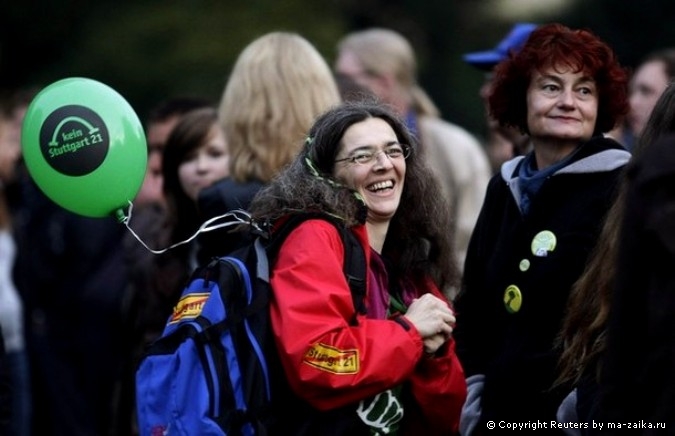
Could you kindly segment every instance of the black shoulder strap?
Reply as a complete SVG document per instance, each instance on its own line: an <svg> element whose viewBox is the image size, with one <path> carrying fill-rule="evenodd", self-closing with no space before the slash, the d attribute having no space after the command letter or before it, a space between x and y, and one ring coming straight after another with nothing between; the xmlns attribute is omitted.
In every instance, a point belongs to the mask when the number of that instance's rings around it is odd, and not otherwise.
<svg viewBox="0 0 675 436"><path fill-rule="evenodd" d="M260 239L256 240L256 250L265 249L269 257L275 256L285 238L301 223L309 219L322 219L334 225L339 232L344 246L345 255L343 269L351 290L353 303L356 310L353 324L356 320L356 314L366 314L365 298L366 294L366 260L363 248L356 236L338 219L322 213L300 213L292 215L273 232L263 248ZM264 265L268 272L258 270L259 277L269 277L269 265ZM260 274L267 274L262 276Z"/></svg>

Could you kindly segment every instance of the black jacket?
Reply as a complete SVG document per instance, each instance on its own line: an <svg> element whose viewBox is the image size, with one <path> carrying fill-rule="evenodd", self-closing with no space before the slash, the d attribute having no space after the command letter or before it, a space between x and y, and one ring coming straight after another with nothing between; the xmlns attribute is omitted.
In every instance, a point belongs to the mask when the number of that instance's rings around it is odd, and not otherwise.
<svg viewBox="0 0 675 436"><path fill-rule="evenodd" d="M569 163L546 180L532 201L528 215L524 217L519 209L518 168L524 157L515 158L502 166L501 173L494 176L489 183L485 201L472 236L465 265L462 290L456 301L457 325L455 332L457 351L467 376L485 375L481 400L481 423L489 420L513 422L538 421L551 422L561 401L567 393L565 388L550 390L556 376L558 352L554 350L554 341L559 330L571 286L583 271L586 259L596 241L607 211L613 200L619 176L630 155L622 146L610 139L598 137L591 140L577 150ZM545 236L555 236L555 243L545 244Z"/></svg>
<svg viewBox="0 0 675 436"><path fill-rule="evenodd" d="M608 338L600 380L601 404L600 411L602 420L639 424L640 434L675 434L675 136L670 135L647 147L631 164L628 173L628 184L626 210L619 240L619 260L616 286L607 327ZM642 424L665 424L665 429L650 429Z"/></svg>
<svg viewBox="0 0 675 436"><path fill-rule="evenodd" d="M203 222L207 220L237 209L247 210L258 191L265 185L261 182L254 181L239 183L228 177L201 191L199 196L198 205ZM232 227L225 227L217 230L201 234L199 238L199 259L202 264L212 257L225 255L242 246L249 241L250 234L239 231L233 231Z"/></svg>

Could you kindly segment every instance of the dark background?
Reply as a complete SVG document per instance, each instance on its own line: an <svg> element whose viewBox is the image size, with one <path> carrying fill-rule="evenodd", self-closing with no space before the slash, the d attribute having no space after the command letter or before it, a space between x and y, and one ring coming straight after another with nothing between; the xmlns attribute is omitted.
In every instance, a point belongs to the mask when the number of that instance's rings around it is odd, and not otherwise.
<svg viewBox="0 0 675 436"><path fill-rule="evenodd" d="M403 33L413 44L417 52L420 82L440 108L445 118L462 125L479 135L483 134L483 109L477 93L482 81L482 74L461 62L461 53L493 47L516 21L548 22L557 21L573 27L588 27L613 46L623 64L631 68L649 51L675 44L675 1L669 0L223 0L96 0L1 0L0 5L0 91L21 87L44 86L66 77L89 77L110 85L126 98L143 120L151 105L170 94L199 94L218 101L232 65L240 50L255 37L275 29L298 32L315 44L331 65L334 59L336 41L347 31L372 26L390 27Z"/></svg>

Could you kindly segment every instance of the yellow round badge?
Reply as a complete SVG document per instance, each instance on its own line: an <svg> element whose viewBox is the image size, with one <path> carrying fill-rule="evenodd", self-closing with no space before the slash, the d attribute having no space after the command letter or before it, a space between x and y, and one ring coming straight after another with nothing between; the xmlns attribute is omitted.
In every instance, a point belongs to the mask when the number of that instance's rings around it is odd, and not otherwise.
<svg viewBox="0 0 675 436"><path fill-rule="evenodd" d="M538 257L546 257L549 252L553 251L556 247L557 239L553 232L545 230L536 234L532 241L531 246L531 250L533 254Z"/></svg>
<svg viewBox="0 0 675 436"><path fill-rule="evenodd" d="M519 288L515 285L511 285L506 288L503 299L506 310L510 313L513 314L519 311L522 305L522 294Z"/></svg>

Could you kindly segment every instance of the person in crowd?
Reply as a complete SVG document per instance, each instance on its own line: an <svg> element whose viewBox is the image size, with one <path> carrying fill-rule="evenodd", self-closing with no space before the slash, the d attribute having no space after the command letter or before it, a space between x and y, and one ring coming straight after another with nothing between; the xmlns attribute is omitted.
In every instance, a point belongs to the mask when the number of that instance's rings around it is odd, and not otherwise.
<svg viewBox="0 0 675 436"><path fill-rule="evenodd" d="M165 224L170 230L168 244L172 245L187 240L195 234L201 224L198 207L198 199L201 191L229 175L229 158L228 143L219 123L218 114L216 108L202 108L186 114L175 127L168 139L163 158L163 192L167 202L168 211ZM190 271L199 265L196 245L188 243L167 252L171 254L182 253L182 265Z"/></svg>
<svg viewBox="0 0 675 436"><path fill-rule="evenodd" d="M21 164L9 199L13 210L12 223L16 244L14 275L15 285L21 296L24 308L24 330L29 362L31 433L43 435L88 435L108 433L114 425L113 404L125 349L124 337L127 273L120 242L126 229L113 218L87 218L65 210L45 196L31 178L26 166ZM26 111L39 89L30 87L17 93L17 104L12 117L18 133Z"/></svg>
<svg viewBox="0 0 675 436"><path fill-rule="evenodd" d="M113 404L128 346L126 332L128 324L127 311L128 267L122 242L127 231L114 217L90 218L69 212L50 200L29 177L21 183L19 219L14 222L17 251L14 272L16 286L23 298L30 366L30 376L33 419L31 425L33 434L77 436L107 434L114 426Z"/></svg>
<svg viewBox="0 0 675 436"><path fill-rule="evenodd" d="M217 110L212 107L202 107L188 112L181 116L169 135L163 150L162 164L163 196L167 210L162 222L157 224L161 228L160 237L154 241L146 241L151 247L163 252L157 253L152 259L151 273L147 283L148 288L139 293L139 297L152 300L140 305L146 315L141 318L149 325L142 343L147 344L160 334L190 274L199 264L197 257L197 243L192 238L198 230L201 224L197 202L200 191L228 175L229 152L225 136L219 124Z"/></svg>
<svg viewBox="0 0 675 436"><path fill-rule="evenodd" d="M335 73L335 78L342 101L346 101L371 100L377 98L369 89L359 83L352 77L339 73Z"/></svg>
<svg viewBox="0 0 675 436"><path fill-rule="evenodd" d="M6 137L16 146L21 147L21 138L22 124L29 105L42 88L40 86L34 85L7 90L4 99L6 106L5 115L5 119L9 124L10 133ZM21 205L22 201L21 196L21 189L22 181L29 176L26 166L23 160L23 155L21 152L11 183L6 183L4 188L10 208L13 219L20 219Z"/></svg>
<svg viewBox="0 0 675 436"><path fill-rule="evenodd" d="M324 213L342 221L362 242L368 263L366 314L357 314L343 270L343 250L337 229L323 220L306 220L290 233L281 246L270 277L273 294L270 311L273 330L283 369L293 393L281 397L285 405L280 426L291 434L353 435L380 434L455 434L466 390L463 371L456 355L452 337L455 315L441 288L460 280L453 267L452 244L447 229L450 209L441 195L439 184L425 166L414 137L394 112L380 104L361 101L343 103L320 116L309 131L302 150L289 166L257 194L250 207L254 220L276 222L299 210ZM326 353L345 362L339 368L317 357Z"/></svg>
<svg viewBox="0 0 675 436"><path fill-rule="evenodd" d="M149 244L159 244L160 239L164 237L160 235L162 226L158 224L165 218L166 210L166 204L163 193L162 166L163 153L168 139L173 129L185 114L197 109L213 107L212 102L206 98L192 95L175 95L163 99L150 109L145 120L145 133L148 152L148 158L145 176L138 193L134 199L130 219L131 227L143 241ZM129 263L137 273L144 274L148 269L148 264L153 258L152 254L129 233L125 238L125 245L128 251ZM140 289L145 289L144 284Z"/></svg>
<svg viewBox="0 0 675 436"><path fill-rule="evenodd" d="M670 434L674 425L674 405L672 340L674 307L672 293L675 288L671 264L675 259L673 223L675 170L674 154L675 136L670 133L656 142L635 159L628 173L628 188L623 225L620 233L617 284L611 303L607 331L607 346L601 366L599 418L606 422L634 422L646 434ZM630 347L622 341L630 341ZM612 361L619 358L624 361Z"/></svg>
<svg viewBox="0 0 675 436"><path fill-rule="evenodd" d="M150 110L147 117L145 129L148 152L148 159L146 173L141 187L134 201L134 206L143 206L147 203L163 205L162 184L162 155L169 135L182 116L192 110L213 105L211 101L203 97L187 95L178 95L169 97L161 101Z"/></svg>
<svg viewBox="0 0 675 436"><path fill-rule="evenodd" d="M214 107L211 101L203 97L188 95L175 95L163 99L150 109L145 121L145 131L148 150L148 159L145 177L137 195L134 200L130 216L130 227L145 244L153 248L159 248L171 238L166 234L167 228L160 224L166 220L167 210L166 201L163 194L162 163L164 150L169 137L172 131L184 115L198 109ZM125 236L123 242L130 271L132 289L142 292L149 288L150 272L155 256L129 232Z"/></svg>
<svg viewBox="0 0 675 436"><path fill-rule="evenodd" d="M338 88L329 66L315 47L307 40L298 34L290 32L270 32L255 39L244 48L236 61L223 92L219 107L219 119L226 136L230 153L229 176L203 191L199 199L199 209L203 221L216 217L237 209L247 209L254 195L275 176L278 171L292 161L299 150L299 139L304 137L315 117L330 107L341 102ZM203 250L200 255L203 259L228 253L247 241L247 234L240 232L231 232L227 228L207 233L199 239Z"/></svg>
<svg viewBox="0 0 675 436"><path fill-rule="evenodd" d="M484 73L484 81L479 91L479 95L483 101L485 106L486 125L487 129L485 146L490 162L493 173L497 173L503 163L517 156L523 155L530 151L530 144L529 137L517 128L509 126L502 126L489 114L488 99L491 92L494 76L494 68L502 61L509 58L511 54L517 52L522 47L532 31L536 28L537 24L524 22L515 24L504 38L493 49L468 53L463 55L463 61Z"/></svg>
<svg viewBox="0 0 675 436"><path fill-rule="evenodd" d="M673 377L672 337L673 327L672 316L674 309L672 293L675 287L671 264L675 258L673 222L675 198L673 188L675 181L675 91L671 85L664 92L654 108L640 139L627 172L626 191L621 225L617 233L617 250L613 293L609 302L609 313L606 318L604 353L600 356L597 417L604 422L627 422L648 423L642 434L668 434L675 425ZM657 422L664 426L659 429L653 427Z"/></svg>
<svg viewBox="0 0 675 436"><path fill-rule="evenodd" d="M167 207L163 189L162 166L163 154L169 137L174 128L186 114L198 109L214 107L213 103L205 97L179 94L164 98L149 110L145 122L145 131L148 150L148 158L145 176L138 193L134 199L129 221L130 227L147 246L154 248L160 248L171 239L167 228L161 224L167 219ZM127 232L123 242L130 271L131 292L143 292L150 287L152 265L155 260L153 253L140 243L131 232Z"/></svg>
<svg viewBox="0 0 675 436"><path fill-rule="evenodd" d="M5 355L2 363L8 377L9 387L9 422L7 426L0 424L0 434L9 434L19 436L31 436L31 406L29 361L24 330L24 311L23 298L16 289L13 271L17 248L13 228L13 213L8 197L6 187L11 186L15 181L21 156L20 125L15 123L15 111L20 111L24 108L14 105L14 100L8 97L7 101L3 101L0 110L0 325L4 346Z"/></svg>
<svg viewBox="0 0 675 436"><path fill-rule="evenodd" d="M138 294L138 298L144 299L138 305L142 311L141 319L144 324L141 349L161 334L174 306L178 299L193 270L199 265L197 241L192 239L202 223L199 215L197 201L200 191L228 175L228 165L229 155L227 142L219 123L217 111L214 107L203 107L184 114L169 135L163 154L162 174L163 184L163 195L166 202L167 212L162 223L161 239L154 241L156 248L167 250L154 256L147 288Z"/></svg>
<svg viewBox="0 0 675 436"><path fill-rule="evenodd" d="M419 141L422 156L441 184L442 192L453 212L453 228L458 269L462 269L469 239L477 218L491 172L487 156L477 139L465 129L441 119L436 106L417 82L417 68L415 54L411 45L400 33L385 28L370 28L348 34L338 42L338 53L334 66L336 73L348 76L371 91L383 102L392 106L406 121L407 125ZM457 290L444 290L452 297Z"/></svg>
<svg viewBox="0 0 675 436"><path fill-rule="evenodd" d="M156 255L148 249L163 249L170 239L169 228L165 223L169 214L163 190L162 161L168 139L172 131L185 115L200 109L215 108L209 99L195 95L179 94L161 100L149 110L145 120L145 131L148 150L148 159L145 177L131 209L129 225L135 234L128 232L124 235L123 245L129 278L128 283L128 320L126 328L128 350L125 354L125 359L115 407L116 423L115 433L120 435L137 434L135 418L135 371L137 363L145 346L155 338L162 330L167 308L171 304L152 292L154 283ZM162 302L161 310L157 307L158 301Z"/></svg>
<svg viewBox="0 0 675 436"><path fill-rule="evenodd" d="M150 343L160 336L185 285L199 262L197 258L198 244L194 237L201 224L197 203L199 192L227 175L229 154L226 140L219 123L217 111L214 107L206 105L183 113L171 130L162 151L162 194L165 210L156 226L156 232L144 242L154 253L136 241L132 241L145 250L145 255L136 259L143 263L132 267L131 278L132 311L130 331L132 346L121 387L120 422L121 434L138 434L135 416L135 371L144 351Z"/></svg>
<svg viewBox="0 0 675 436"><path fill-rule="evenodd" d="M504 164L499 174L493 176L469 247L461 292L456 301L458 323L455 332L458 354L468 377L468 398L462 412L462 434L481 434L489 430L488 422L554 421L558 407L569 391L569 386L554 386L560 352L554 345L572 286L582 273L591 250L599 236L604 218L612 203L622 171L631 156L621 144L605 136L628 111L627 85L628 76L611 48L590 31L572 29L557 23L549 23L534 30L521 50L496 67L492 93L489 98L490 112L500 124L517 127L528 134L534 150Z"/></svg>
<svg viewBox="0 0 675 436"><path fill-rule="evenodd" d="M626 127L622 139L628 149L632 151L636 140L641 134L657 101L664 91L675 78L675 48L665 48L651 52L640 62L631 79L629 90L630 111L626 119Z"/></svg>
<svg viewBox="0 0 675 436"><path fill-rule="evenodd" d="M575 422L591 424L594 419L599 422L598 411L598 389L600 362L606 348L607 336L607 322L612 294L617 285L616 280L620 230L625 212L627 185L624 175L619 192L606 218L601 234L583 273L572 289L559 338L559 345L562 349L560 361L560 373L557 383L571 383L575 388L563 402L558 412L558 421L563 422ZM657 102L633 152L633 160L641 155L643 151L661 137L675 131L675 88L668 86ZM589 434L592 428L578 430L577 434Z"/></svg>

